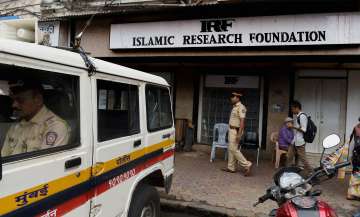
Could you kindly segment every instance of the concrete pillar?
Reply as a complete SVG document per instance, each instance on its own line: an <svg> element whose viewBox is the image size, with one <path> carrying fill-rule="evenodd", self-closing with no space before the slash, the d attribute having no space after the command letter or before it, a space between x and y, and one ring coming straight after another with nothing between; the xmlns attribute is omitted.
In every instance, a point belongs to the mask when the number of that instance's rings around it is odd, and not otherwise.
<svg viewBox="0 0 360 217"><path fill-rule="evenodd" d="M70 46L69 43L70 43L69 40L70 39L69 36L70 32L69 31L69 22L67 21L62 21L60 22L59 35L59 46L66 47Z"/></svg>
<svg viewBox="0 0 360 217"><path fill-rule="evenodd" d="M289 76L286 74L279 75L274 75L269 77L268 111L267 128L266 150L268 157L273 153L274 147L270 140L270 136L272 132L278 132L283 123L284 119L288 116L289 109L288 104L289 106L290 92L290 87L289 82L290 84Z"/></svg>
<svg viewBox="0 0 360 217"><path fill-rule="evenodd" d="M175 75L176 89L175 114L175 118L178 119L188 119L192 120L193 114L194 98L193 100L194 92L194 76L192 73L184 72L177 72L179 73Z"/></svg>
<svg viewBox="0 0 360 217"><path fill-rule="evenodd" d="M347 99L346 130L346 141L348 140L350 135L352 132L354 126L358 123L358 119L360 116L360 111L359 107L360 103L360 71L358 70L350 70L348 74L348 95Z"/></svg>

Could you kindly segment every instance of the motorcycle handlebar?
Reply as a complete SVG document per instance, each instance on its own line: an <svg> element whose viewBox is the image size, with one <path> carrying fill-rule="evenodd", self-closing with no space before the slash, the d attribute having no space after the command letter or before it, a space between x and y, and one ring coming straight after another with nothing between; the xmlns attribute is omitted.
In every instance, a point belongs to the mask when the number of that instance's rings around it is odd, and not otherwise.
<svg viewBox="0 0 360 217"><path fill-rule="evenodd" d="M261 203L263 203L267 200L272 198L270 197L273 196L269 193L268 193L264 195L259 198L258 199L258 203L257 201L254 205L253 203L253 207L255 207Z"/></svg>
<svg viewBox="0 0 360 217"><path fill-rule="evenodd" d="M350 162L345 162L334 165L332 168L324 168L324 167L320 169L321 168L317 168L315 171L308 179L301 183L297 185L291 187L293 188L287 190L295 189L297 187L306 183L308 183L316 177L317 177L322 174L326 173L327 176L329 172L330 171L334 171L334 172L340 168L345 167L351 164Z"/></svg>
<svg viewBox="0 0 360 217"><path fill-rule="evenodd" d="M351 163L349 162L343 162L345 163L340 163L335 165L334 168L337 169L351 165Z"/></svg>
<svg viewBox="0 0 360 217"><path fill-rule="evenodd" d="M317 168L313 174L305 181L300 184L294 186L290 189L287 190L290 190L296 188L296 187L301 185L307 183L319 175L324 173L326 170L327 169L323 168L319 167L321 168ZM261 203L263 203L267 200L272 198L272 195L269 190L267 193L259 198L258 199L258 203L257 201L254 205L253 203L253 207L255 207ZM344 163L340 163L333 166L333 168L329 168L335 171L343 167L349 166L352 163L348 162L342 162Z"/></svg>

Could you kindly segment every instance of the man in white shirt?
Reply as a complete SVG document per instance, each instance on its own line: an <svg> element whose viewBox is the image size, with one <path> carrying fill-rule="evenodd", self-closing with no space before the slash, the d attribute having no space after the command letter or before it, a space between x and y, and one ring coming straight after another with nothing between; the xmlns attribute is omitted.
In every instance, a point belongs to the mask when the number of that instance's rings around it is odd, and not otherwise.
<svg viewBox="0 0 360 217"><path fill-rule="evenodd" d="M293 128L294 132L294 139L293 144L289 146L287 164L288 166L293 165L294 157L296 158L295 163L296 167L298 165L298 161L301 161L304 166L304 171L307 176L311 173L312 169L310 165L307 160L306 155L305 147L306 143L304 139L304 134L306 131L308 122L307 115L301 111L302 107L301 103L297 101L293 101L291 104L291 110L294 116L294 124L292 128Z"/></svg>

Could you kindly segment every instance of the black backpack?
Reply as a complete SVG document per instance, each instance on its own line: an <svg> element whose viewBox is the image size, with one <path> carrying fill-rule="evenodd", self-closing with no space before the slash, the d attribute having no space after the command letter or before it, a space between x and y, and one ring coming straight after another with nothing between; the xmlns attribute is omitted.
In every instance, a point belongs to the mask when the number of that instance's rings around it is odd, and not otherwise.
<svg viewBox="0 0 360 217"><path fill-rule="evenodd" d="M317 128L313 121L312 121L311 117L306 115L305 113L301 113L297 119L298 124L300 125L300 117L301 115L305 115L307 118L307 126L306 131L303 136L306 143L312 143L314 140L317 132Z"/></svg>

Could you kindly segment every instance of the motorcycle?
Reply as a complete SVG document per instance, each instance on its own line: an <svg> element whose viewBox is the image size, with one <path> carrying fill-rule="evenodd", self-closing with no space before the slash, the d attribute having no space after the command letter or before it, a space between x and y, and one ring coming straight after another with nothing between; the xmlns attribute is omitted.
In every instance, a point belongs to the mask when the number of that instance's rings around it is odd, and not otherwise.
<svg viewBox="0 0 360 217"><path fill-rule="evenodd" d="M347 166L351 164L350 162L345 162L334 165L324 159L323 160L325 151L336 146L340 143L340 138L335 133L326 137L323 141L323 151L320 160L320 167L316 168L310 176L307 179L300 175L302 170L297 167L286 167L279 170L273 177L275 185L267 189L266 194L262 196L258 199L258 202L253 205L255 207L261 203L263 203L269 199L277 202L279 208L271 211L269 215L271 217L310 217L314 216L321 217L337 217L336 212L324 201L318 199L322 192L319 190L313 190L313 186L317 185L324 181L328 180L334 177L339 169Z"/></svg>

